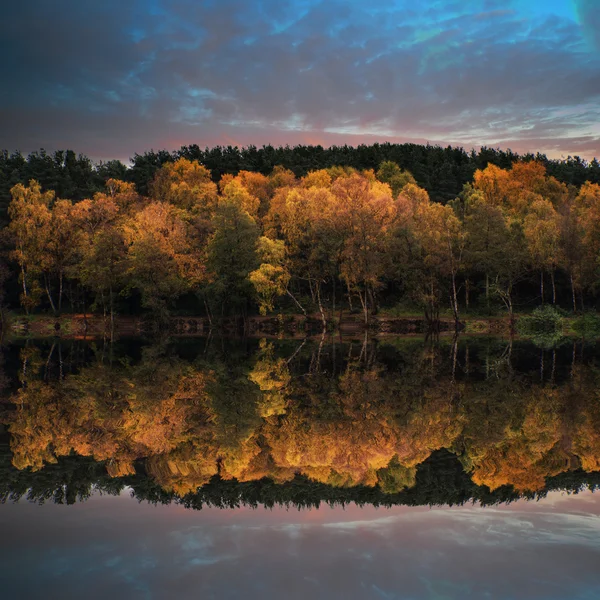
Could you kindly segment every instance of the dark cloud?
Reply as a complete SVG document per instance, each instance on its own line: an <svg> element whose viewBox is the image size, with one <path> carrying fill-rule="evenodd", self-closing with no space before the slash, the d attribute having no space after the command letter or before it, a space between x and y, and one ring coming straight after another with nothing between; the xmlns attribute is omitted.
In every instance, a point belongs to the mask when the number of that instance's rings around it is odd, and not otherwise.
<svg viewBox="0 0 600 600"><path fill-rule="evenodd" d="M600 57L589 45L597 42L599 12L596 1L577 0L579 21L548 13L532 15L522 10L527 2L482 0L467 3L446 0L419 4L413 2L317 0L211 1L184 0L119 3L113 0L102 3L64 1L58 6L36 0L10 9L10 17L0 22L0 52L15 59L0 64L0 146L28 151L44 145L48 148L69 146L98 158L127 157L137 151L183 143L296 143L302 141L417 140L472 145L512 144L512 149L546 151L554 155L577 152L586 157L600 154Z"/></svg>

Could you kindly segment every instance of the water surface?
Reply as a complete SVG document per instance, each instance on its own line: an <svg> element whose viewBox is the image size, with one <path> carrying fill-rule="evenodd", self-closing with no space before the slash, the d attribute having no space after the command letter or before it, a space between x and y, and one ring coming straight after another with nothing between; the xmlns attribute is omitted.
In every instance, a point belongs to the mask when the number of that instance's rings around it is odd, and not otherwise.
<svg viewBox="0 0 600 600"><path fill-rule="evenodd" d="M27 343L4 350L0 514L3 538L0 580L8 598L307 598L582 598L600 598L600 505L594 492L600 481L599 349L594 345L568 342L551 350L497 339L355 341L210 340L149 343L134 340L114 345L55 342Z"/></svg>

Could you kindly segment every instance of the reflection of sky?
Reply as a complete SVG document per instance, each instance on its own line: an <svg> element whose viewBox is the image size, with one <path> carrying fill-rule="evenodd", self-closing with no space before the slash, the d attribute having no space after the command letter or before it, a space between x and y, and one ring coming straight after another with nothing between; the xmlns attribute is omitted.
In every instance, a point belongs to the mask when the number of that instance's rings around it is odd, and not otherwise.
<svg viewBox="0 0 600 600"><path fill-rule="evenodd" d="M7 58L0 66L0 147L29 149L71 147L97 158L125 158L149 148L175 148L182 144L353 143L387 140L491 145L559 154L600 155L600 2L596 0L384 0L141 0L96 2L31 0L9 4L0 20L0 50Z"/></svg>
<svg viewBox="0 0 600 600"><path fill-rule="evenodd" d="M600 597L600 496L584 493L571 497L553 493L547 500L494 507L421 508L403 507L384 509L351 507L308 511L251 509L190 511L177 506L155 507L124 497L95 497L86 503L70 506L19 504L1 506L0 595L7 598L108 598L297 599L345 598L458 600L463 599L596 599Z"/></svg>

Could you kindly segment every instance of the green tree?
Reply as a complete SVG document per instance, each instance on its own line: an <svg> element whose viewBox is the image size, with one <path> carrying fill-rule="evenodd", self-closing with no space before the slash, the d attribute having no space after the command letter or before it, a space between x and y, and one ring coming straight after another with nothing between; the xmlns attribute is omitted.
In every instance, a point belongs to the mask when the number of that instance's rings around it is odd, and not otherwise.
<svg viewBox="0 0 600 600"><path fill-rule="evenodd" d="M225 309L240 309L245 316L249 301L253 295L253 286L248 275L258 267L257 246L259 231L257 224L237 200L226 200L219 204L213 221L214 231L207 248L207 263L210 275L210 282L206 289L214 311L219 306L221 310L221 315L225 315Z"/></svg>
<svg viewBox="0 0 600 600"><path fill-rule="evenodd" d="M376 175L378 180L389 185L392 191L393 198L397 198L398 195L407 184L411 184L416 185L416 181L412 174L408 171L401 169L398 164L392 161L383 161L380 165Z"/></svg>

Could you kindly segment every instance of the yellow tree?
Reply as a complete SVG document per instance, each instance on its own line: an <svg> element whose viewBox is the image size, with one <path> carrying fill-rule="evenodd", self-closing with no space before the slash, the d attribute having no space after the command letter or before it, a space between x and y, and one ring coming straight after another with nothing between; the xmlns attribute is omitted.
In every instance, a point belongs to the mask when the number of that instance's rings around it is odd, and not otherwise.
<svg viewBox="0 0 600 600"><path fill-rule="evenodd" d="M456 325L459 321L459 312L457 282L457 275L463 264L463 258L465 243L465 235L462 224L450 206L443 206L437 203L422 203L416 213L415 218L415 233L424 253L424 264L430 271L433 285L434 279L444 279L450 276L450 301Z"/></svg>
<svg viewBox="0 0 600 600"><path fill-rule="evenodd" d="M226 202L230 202L234 203L249 214L255 221L258 216L260 205L260 199L251 194L249 190L245 187L240 179L234 178L222 188L222 200Z"/></svg>
<svg viewBox="0 0 600 600"><path fill-rule="evenodd" d="M254 198L259 201L257 212L260 218L263 218L269 209L270 203L274 190L272 183L268 177L258 172L242 170L236 176L225 174L221 179L219 183L219 187L222 193L230 182L234 181L239 184Z"/></svg>
<svg viewBox="0 0 600 600"><path fill-rule="evenodd" d="M153 181L150 186L151 197L155 200L169 203L179 208L201 215L206 218L210 218L214 213L217 203L217 186L211 179L210 171L198 162L181 158L174 162L165 163L157 172Z"/></svg>
<svg viewBox="0 0 600 600"><path fill-rule="evenodd" d="M342 245L339 233L340 222L337 218L335 207L338 201L329 188L312 186L308 188L304 187L285 188L274 197L269 217L272 223L276 223L285 241L288 252L290 274L308 283L312 298L319 311L324 328L326 321L322 295L324 283L328 280L333 280L337 271Z"/></svg>
<svg viewBox="0 0 600 600"><path fill-rule="evenodd" d="M128 266L129 284L140 291L143 303L157 313L164 313L168 304L185 292L193 290L204 280L205 268L203 253L193 242L189 224L186 219L186 212L171 205L160 202L152 202L125 223L125 237L128 248Z"/></svg>
<svg viewBox="0 0 600 600"><path fill-rule="evenodd" d="M286 265L286 249L283 240L273 240L263 236L258 239L257 246L257 252L260 263L260 267L249 274L249 278L255 288L259 301L259 312L264 315L273 310L275 299L287 293L292 298L305 314L305 310L290 292L288 286L291 276Z"/></svg>
<svg viewBox="0 0 600 600"><path fill-rule="evenodd" d="M114 295L124 287L124 278L127 249L124 233L125 215L121 206L126 210L133 210L133 205L137 205L137 198L131 197L129 187L122 202L118 190L122 182L109 180L109 193L96 193L93 198L78 203L72 208L73 221L80 232L77 250L78 260L71 268L71 275L80 281L83 286L91 290L95 295L94 306L101 306L106 315L107 305L110 311L111 325L114 321Z"/></svg>
<svg viewBox="0 0 600 600"><path fill-rule="evenodd" d="M380 286L385 264L386 236L394 220L395 206L389 186L377 181L370 181L364 177L357 174L347 177L340 177L332 184L332 192L338 201L336 205L337 211L336 218L345 234L342 258L341 273L349 288L357 294L362 305L365 323L368 323L369 305L375 309L374 294Z"/></svg>
<svg viewBox="0 0 600 600"><path fill-rule="evenodd" d="M22 286L21 303L27 312L38 304L42 291L40 281L44 268L44 259L49 240L52 216L50 207L54 199L54 191L42 192L40 184L36 180L31 180L28 187L18 184L11 189L12 200L8 208L8 212L10 219L9 229L14 239L15 249L11 254L12 258L16 260L20 269L20 277ZM47 284L46 289L50 301L53 301Z"/></svg>
<svg viewBox="0 0 600 600"><path fill-rule="evenodd" d="M561 262L560 231L560 217L549 200L538 198L529 207L524 220L524 232L528 247L530 258L535 269L540 270L540 292L542 303L544 303L544 272L550 273L552 285L552 303L556 303L555 270Z"/></svg>
<svg viewBox="0 0 600 600"><path fill-rule="evenodd" d="M581 283L583 287L591 287L597 284L600 265L600 185L587 182L582 186L574 204L578 228L581 232L582 254Z"/></svg>

